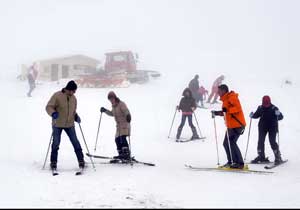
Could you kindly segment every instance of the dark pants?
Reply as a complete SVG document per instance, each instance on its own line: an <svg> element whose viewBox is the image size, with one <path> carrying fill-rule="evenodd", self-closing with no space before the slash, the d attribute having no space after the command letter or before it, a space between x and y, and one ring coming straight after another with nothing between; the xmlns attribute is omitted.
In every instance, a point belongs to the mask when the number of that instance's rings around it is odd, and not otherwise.
<svg viewBox="0 0 300 210"><path fill-rule="evenodd" d="M29 96L31 96L32 91L34 90L36 86L35 83L29 83L29 88L30 86L29 92L26 94Z"/></svg>
<svg viewBox="0 0 300 210"><path fill-rule="evenodd" d="M276 142L276 135L277 133L275 129L268 130L268 129L259 128L259 133L258 144L257 149L259 157L260 156L265 157L265 139L268 132L269 136L269 140L272 150L278 150L278 144Z"/></svg>
<svg viewBox="0 0 300 210"><path fill-rule="evenodd" d="M65 128L63 128L53 127L53 138L51 156L51 162L57 162L58 153L59 147L61 140L61 136L62 130L64 130L68 136L72 144L77 157L77 159L79 162L84 161L84 159L81 146L80 143L77 138L75 130L75 127Z"/></svg>
<svg viewBox="0 0 300 210"><path fill-rule="evenodd" d="M223 144L224 147L226 152L228 162L231 163L235 163L242 164L244 163L243 160L242 156L237 144L237 141L240 135L239 130L240 132L240 128L234 128L232 129L228 128L228 133L230 145L230 147L229 148L227 134L226 132ZM231 159L230 150L231 151L233 162Z"/></svg>
<svg viewBox="0 0 300 210"><path fill-rule="evenodd" d="M193 136L197 136L198 135L195 127L193 124L192 119L192 115L182 115L181 123L178 128L176 138L179 139L183 128L185 124L186 120L186 118L188 118L188 122L190 127L191 127L193 135Z"/></svg>
<svg viewBox="0 0 300 210"><path fill-rule="evenodd" d="M116 144L119 155L121 155L124 150L124 149L129 151L129 146L126 138L127 136L125 135L121 135L123 136L120 136L116 138L115 139Z"/></svg>

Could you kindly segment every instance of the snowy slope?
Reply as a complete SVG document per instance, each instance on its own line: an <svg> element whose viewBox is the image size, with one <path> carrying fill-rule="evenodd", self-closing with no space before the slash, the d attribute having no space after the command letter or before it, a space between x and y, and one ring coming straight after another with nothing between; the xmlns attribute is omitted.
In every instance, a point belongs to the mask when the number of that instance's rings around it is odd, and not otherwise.
<svg viewBox="0 0 300 210"><path fill-rule="evenodd" d="M114 207L168 208L173 207L276 207L299 207L300 172L299 143L300 130L298 125L300 100L296 97L300 86L296 81L292 86L283 85L280 78L268 81L254 77L237 78L229 75L225 82L234 90L240 94L240 99L249 125L248 114L259 105L264 94L269 94L275 104L281 109L285 118L280 124L280 144L283 157L290 159L287 164L274 170L273 175L240 174L192 171L185 168L183 164L188 163L205 167L214 167L217 163L216 145L213 124L209 110L197 109L196 114L203 135L207 137L205 142L197 141L183 144L175 143L171 138L167 138L175 108L188 81L164 76L145 85L133 85L128 88L113 89L128 106L132 114L132 134L131 138L132 152L138 160L154 162L157 167L150 167L141 165L123 166L99 164L105 160L93 159L96 163L96 172L90 164L84 176L75 176L77 161L71 145L64 133L59 152L58 168L61 175L53 177L49 170L49 161L45 170L42 168L51 133L51 120L45 111L45 106L51 95L66 85L46 83L38 85L31 98L26 98L27 83L14 80L2 81L0 87L3 98L1 105L1 125L2 137L0 152L2 171L0 175L0 207L93 207L97 208ZM82 120L82 128L90 151L94 152L95 139L100 115L99 108L103 106L111 108L106 96L110 89L82 89L77 90L78 110ZM115 125L113 118L103 114L96 154L111 156L116 154L114 139ZM257 130L257 121L253 121L247 160L254 158L256 154ZM217 117L218 143L221 163L226 162L222 141L225 129L222 119ZM238 142L244 157L249 126ZM180 114L177 113L171 135L174 138L180 119ZM77 134L85 153L87 152L78 125L76 125ZM182 135L184 137L190 137L191 131L186 123ZM266 138L266 154L273 159L268 140ZM253 169L263 170L263 166L249 166ZM86 161L91 161L86 157Z"/></svg>

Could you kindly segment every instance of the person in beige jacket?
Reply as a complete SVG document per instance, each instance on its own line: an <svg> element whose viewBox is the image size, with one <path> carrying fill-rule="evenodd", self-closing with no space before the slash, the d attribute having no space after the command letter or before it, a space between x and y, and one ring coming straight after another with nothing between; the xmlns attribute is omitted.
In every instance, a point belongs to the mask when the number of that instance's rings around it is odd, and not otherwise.
<svg viewBox="0 0 300 210"><path fill-rule="evenodd" d="M74 94L76 93L77 87L76 83L73 80L68 82L67 86L60 91L54 93L47 104L46 109L47 113L52 117L52 126L53 132L52 130L53 139L51 149L52 147L50 161L51 161L50 165L51 169L57 169L57 161L58 153L61 137L62 130L64 130L68 136L73 146L74 150L76 154L79 165L79 167L84 168L85 164L82 149L79 141L76 135L74 121L80 124L81 120L76 112L77 104L77 100Z"/></svg>
<svg viewBox="0 0 300 210"><path fill-rule="evenodd" d="M115 140L117 148L118 154L120 155L113 157L115 158L129 160L130 158L130 152L128 143L126 137L131 135L130 134L130 129L131 115L125 103L119 99L113 91L110 91L108 95L108 100L111 102L112 106L112 111L110 111L103 107L101 107L100 111L105 113L110 116L114 116L116 123L116 129Z"/></svg>

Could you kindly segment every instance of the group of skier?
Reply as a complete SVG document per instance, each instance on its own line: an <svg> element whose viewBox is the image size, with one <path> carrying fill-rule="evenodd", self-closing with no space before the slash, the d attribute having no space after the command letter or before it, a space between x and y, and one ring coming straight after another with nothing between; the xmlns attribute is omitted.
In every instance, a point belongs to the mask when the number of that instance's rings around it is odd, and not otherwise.
<svg viewBox="0 0 300 210"><path fill-rule="evenodd" d="M67 83L65 88L53 94L46 106L46 111L52 118L52 140L50 166L53 170L57 168L58 151L61 139L62 129L66 132L73 146L78 162L80 168L84 168L85 164L84 157L80 143L76 135L74 122L81 123L81 119L76 111L77 107L77 100L75 96L77 84L72 80ZM223 116L227 127L223 143L224 148L227 155L227 163L223 166L238 169L244 169L244 162L241 153L237 144L237 141L244 131L246 126L244 114L237 93L229 89L227 85L221 84L224 77L223 74L215 81L208 101L213 97L215 103L216 97L214 95L216 91L222 102L222 110L215 110L211 111L212 117L219 116ZM282 161L278 144L276 142L276 134L278 131L278 121L283 119L283 115L276 106L272 104L269 96L264 96L261 104L255 112L251 112L249 116L253 119L261 118L258 124L259 135L257 151L258 155L251 163L267 162L268 160L265 155L264 141L267 133L269 136L269 140L275 156L275 164ZM114 117L116 124L116 128L115 141L118 154L114 159L130 160L131 156L130 146L127 139L130 135L131 114L125 103L119 99L113 91L109 91L107 98L112 103L112 111L101 106L100 112ZM195 95L195 89L199 94L199 83L196 82L200 76L196 75L189 85L190 87L184 89L180 102L176 109L182 111L182 117L181 122L177 130L176 139L180 139L181 133L187 118L192 131L192 140L200 138L192 121L193 114L197 107L197 101L199 95ZM194 97L198 97L196 100Z"/></svg>
<svg viewBox="0 0 300 210"><path fill-rule="evenodd" d="M211 94L210 95L207 102L209 102L214 97L213 103L217 102L217 96L219 96L222 103L222 110L215 110L211 111L213 119L216 116L223 116L227 127L224 139L223 144L227 157L227 163L222 167L228 167L238 169L243 169L245 165L242 155L238 146L237 141L244 132L246 125L246 123L242 107L238 98L238 94L233 91L229 91L228 85L222 84L225 76L222 75L214 81ZM262 99L262 104L257 109L254 114L252 111L249 116L252 119L260 118L258 125L258 129L259 133L257 150L258 156L250 162L253 163L266 163L271 162L266 158L264 144L266 135L269 134L269 141L275 157L275 164L278 164L282 162L281 154L277 143L276 142L276 135L278 132L278 121L283 119L283 115L276 106L271 103L271 98L265 95ZM201 100L201 96L195 91L199 88L198 75L197 75L189 82L189 88L186 88L183 92L183 96L177 109L182 111L182 120L177 130L176 141L179 141L182 129L187 118L192 131L192 135L191 140L199 138L192 120L193 113L197 107L197 99Z"/></svg>

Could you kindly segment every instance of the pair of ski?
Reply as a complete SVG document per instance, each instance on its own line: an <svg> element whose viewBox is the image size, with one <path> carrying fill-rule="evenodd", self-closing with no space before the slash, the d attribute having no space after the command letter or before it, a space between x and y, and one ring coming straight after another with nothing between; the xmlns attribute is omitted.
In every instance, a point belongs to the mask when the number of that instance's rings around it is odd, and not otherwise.
<svg viewBox="0 0 300 210"><path fill-rule="evenodd" d="M82 175L83 173L84 168L83 170L83 168L79 168L79 170L75 172L75 175ZM51 169L53 177L54 176L60 175L59 174L58 172L57 169Z"/></svg>
<svg viewBox="0 0 300 210"><path fill-rule="evenodd" d="M272 169L281 165L287 162L288 162L287 158L286 160L284 160L278 163L276 163L268 161L256 162L257 163L251 162L249 164L261 165L263 164L267 164L269 165L265 165L264 168L265 169Z"/></svg>
<svg viewBox="0 0 300 210"><path fill-rule="evenodd" d="M203 142L206 140L203 140L207 138L205 137L199 137L201 138L192 139L188 139L180 138L182 139L177 139L174 141L181 143L186 143L187 142L201 140Z"/></svg>
<svg viewBox="0 0 300 210"><path fill-rule="evenodd" d="M108 159L112 161L106 162L104 163L111 164L132 164L130 165L137 164L141 164L149 166L154 166L156 165L152 163L139 161L137 160L133 157L132 156L130 160L125 160L125 161L122 159L116 158L105 156L95 155L87 153L85 154L89 157L104 159Z"/></svg>
<svg viewBox="0 0 300 210"><path fill-rule="evenodd" d="M185 166L190 169L200 171L213 171L228 172L245 173L265 174L271 174L275 172L269 171L253 170L249 169L248 165L246 164L244 168L242 169L229 168L227 167L219 166L215 168L203 167L198 167L186 164ZM264 167L266 169L272 169L281 165L287 162L289 160L285 160L277 164L273 163ZM264 163L260 163L258 164L262 164Z"/></svg>

